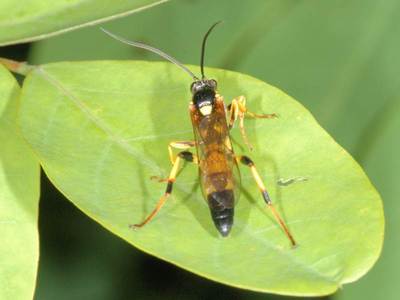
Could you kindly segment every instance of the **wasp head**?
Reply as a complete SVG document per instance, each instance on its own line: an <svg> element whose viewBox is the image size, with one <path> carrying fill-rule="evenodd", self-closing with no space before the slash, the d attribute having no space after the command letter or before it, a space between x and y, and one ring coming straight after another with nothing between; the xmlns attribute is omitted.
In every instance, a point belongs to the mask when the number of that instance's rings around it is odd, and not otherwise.
<svg viewBox="0 0 400 300"><path fill-rule="evenodd" d="M191 87L191 91L193 96L192 100L196 107L201 113L203 115L209 115L212 111L215 100L216 90L217 86L217 82L213 79L207 80L209 79L203 79L201 80L197 80L192 83Z"/></svg>

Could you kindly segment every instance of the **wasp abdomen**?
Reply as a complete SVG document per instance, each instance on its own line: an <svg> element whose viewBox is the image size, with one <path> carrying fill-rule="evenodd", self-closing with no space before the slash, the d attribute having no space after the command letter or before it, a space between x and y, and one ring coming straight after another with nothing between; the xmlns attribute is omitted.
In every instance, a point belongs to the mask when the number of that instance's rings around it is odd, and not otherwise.
<svg viewBox="0 0 400 300"><path fill-rule="evenodd" d="M226 237L229 233L233 224L234 210L234 194L232 190L226 189L226 190L211 192L207 197L208 202L212 218L215 225L218 230L223 237Z"/></svg>

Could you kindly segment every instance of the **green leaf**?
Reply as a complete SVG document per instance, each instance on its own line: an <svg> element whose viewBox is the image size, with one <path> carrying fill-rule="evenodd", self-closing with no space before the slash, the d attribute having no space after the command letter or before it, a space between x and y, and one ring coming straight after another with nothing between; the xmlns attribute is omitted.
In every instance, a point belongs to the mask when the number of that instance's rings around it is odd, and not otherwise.
<svg viewBox="0 0 400 300"><path fill-rule="evenodd" d="M378 263L374 268L374 272L369 273L360 283L342 291L334 299L338 299L351 300L360 298L361 296L365 299L397 299L399 288L393 285L398 275L398 254L400 250L400 241L395 238L390 238L398 235L400 208L398 204L398 196L400 193L400 187L397 180L400 176L400 161L397 156L400 151L400 140L396 138L400 127L400 100L395 98L387 103L382 109L376 112L376 115L365 129L365 135L360 137L359 151L358 155L365 163L366 171L372 174L372 179L382 191L382 198L385 199L385 212L387 223L385 246L383 250L383 254Z"/></svg>
<svg viewBox="0 0 400 300"><path fill-rule="evenodd" d="M276 112L280 117L275 120L247 120L248 133L255 149L250 155L254 160L278 209L284 217L299 244L299 248L291 249L286 238L263 203L249 170L242 169L242 197L236 208L234 228L228 238L220 238L212 223L207 205L198 186L196 166L187 163L177 180L172 197L152 222L139 231L132 231L128 225L142 220L153 208L165 189L165 185L148 179L153 175L167 177L170 167L167 150L169 140L193 140L188 111L190 77L169 63L101 61L95 62L58 63L40 66L25 79L19 120L23 134L35 150L47 175L57 188L85 213L114 233L144 251L205 277L231 285L252 290L292 295L320 295L332 293L343 284L356 280L368 271L379 256L382 246L384 222L381 199L359 166L317 123L307 110L280 90L249 76L222 70L206 69L208 75L218 80L220 93L228 100L239 95L247 96L249 109L258 112ZM243 144L236 128L233 134L234 141ZM236 153L247 152L243 145L236 145ZM297 178L304 178L291 184L281 184Z"/></svg>
<svg viewBox="0 0 400 300"><path fill-rule="evenodd" d="M71 0L54 1L50 0L36 0L24 1L18 4L13 0L2 0L0 4L0 46L37 40L79 28L100 23L109 20L128 15L154 6L169 1L167 0Z"/></svg>
<svg viewBox="0 0 400 300"><path fill-rule="evenodd" d="M14 78L4 67L0 66L0 196L0 234L1 238L0 251L0 299L33 299L39 254L39 245L37 225L39 192L39 166L31 151L21 137L16 127L17 99L20 93L20 89Z"/></svg>

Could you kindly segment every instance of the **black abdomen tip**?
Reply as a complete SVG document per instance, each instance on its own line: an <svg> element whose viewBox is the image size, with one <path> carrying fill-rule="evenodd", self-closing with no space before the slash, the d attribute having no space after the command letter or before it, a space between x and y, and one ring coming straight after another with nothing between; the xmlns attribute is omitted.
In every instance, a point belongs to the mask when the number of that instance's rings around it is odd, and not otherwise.
<svg viewBox="0 0 400 300"><path fill-rule="evenodd" d="M232 211L227 214L228 215L221 217L223 218L213 217L213 220L216 227L220 233L223 237L227 237L229 234L233 224L233 209L229 209Z"/></svg>
<svg viewBox="0 0 400 300"><path fill-rule="evenodd" d="M234 196L232 190L226 190L209 194L207 198L212 218L217 229L223 237L228 236L232 227L233 223L234 211Z"/></svg>

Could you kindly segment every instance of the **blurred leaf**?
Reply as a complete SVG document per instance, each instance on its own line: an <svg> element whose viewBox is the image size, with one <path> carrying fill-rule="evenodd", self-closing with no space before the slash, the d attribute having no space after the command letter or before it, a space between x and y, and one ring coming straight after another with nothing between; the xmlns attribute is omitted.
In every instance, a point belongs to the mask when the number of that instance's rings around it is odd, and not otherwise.
<svg viewBox="0 0 400 300"><path fill-rule="evenodd" d="M286 238L265 208L248 170L243 170L243 196L236 209L235 226L229 239L220 238L212 224L208 208L198 188L196 166L187 164L177 181L173 196L153 221L137 233L129 229L127 225L142 220L150 211L164 191L165 185L149 180L150 175L167 176L170 166L166 149L169 141L192 139L186 99L190 99L188 88L190 81L186 74L169 63L103 61L99 62L60 63L39 67L27 77L24 84L20 115L20 124L23 134L36 151L48 177L75 205L112 232L145 251L205 277L231 285L253 290L294 295L318 295L332 293L342 284L356 280L368 270L379 256L383 235L383 213L379 196L361 169L349 155L329 137L302 106L280 91L252 77L222 70L210 69L206 73L219 80L220 92L228 99L241 94L247 95L250 109L255 111L274 112L281 117L276 120L251 120L247 122L251 140L257 149L252 154L278 208L283 214L300 245L297 249L290 249ZM285 181L302 176L309 180L284 186L277 185L278 180ZM234 140L241 141L235 132ZM244 147L236 147L240 152Z"/></svg>
<svg viewBox="0 0 400 300"><path fill-rule="evenodd" d="M351 1L335 0L333 1L304 1L291 11L290 18L276 24L269 33L258 39L258 45L250 51L246 57L242 56L235 68L241 72L250 73L266 81L283 87L302 101L333 136L352 153L360 135L373 116L397 90L400 80L396 74L399 67L396 58L400 45L396 37L400 32L400 24L398 20L400 16L400 2L396 0L388 0L383 4L373 0L357 0ZM265 26L265 21L261 19L252 19L261 27ZM240 46L245 48L246 44Z"/></svg>
<svg viewBox="0 0 400 300"><path fill-rule="evenodd" d="M39 246L37 226L39 191L39 165L30 150L20 136L15 125L15 119L17 111L17 98L20 92L20 88L12 75L0 65L0 139L1 143L0 150L0 234L1 238L0 251L0 299L32 299L35 287L39 250Z"/></svg>
<svg viewBox="0 0 400 300"><path fill-rule="evenodd" d="M169 0L83 0L64 0L60 1L44 0L32 0L17 2L13 0L3 0L0 4L0 45L5 45L32 41L41 39L85 26L92 25L140 11L165 2Z"/></svg>
<svg viewBox="0 0 400 300"><path fill-rule="evenodd" d="M365 130L365 135L360 138L357 154L365 165L366 170L372 174L373 181L380 187L385 206L385 212L387 223L385 244L382 257L374 268L374 272L370 274L357 285L351 286L338 294L334 299L358 299L362 297L365 299L377 299L394 300L398 298L399 287L393 285L393 281L397 280L397 276L400 265L398 254L400 251L400 241L398 233L400 208L398 204L398 196L400 193L400 187L397 180L400 176L400 161L397 156L400 151L400 141L397 137L400 126L400 100L397 98L390 101L382 110L378 112L369 125ZM371 282L375 282L376 286L371 286Z"/></svg>

